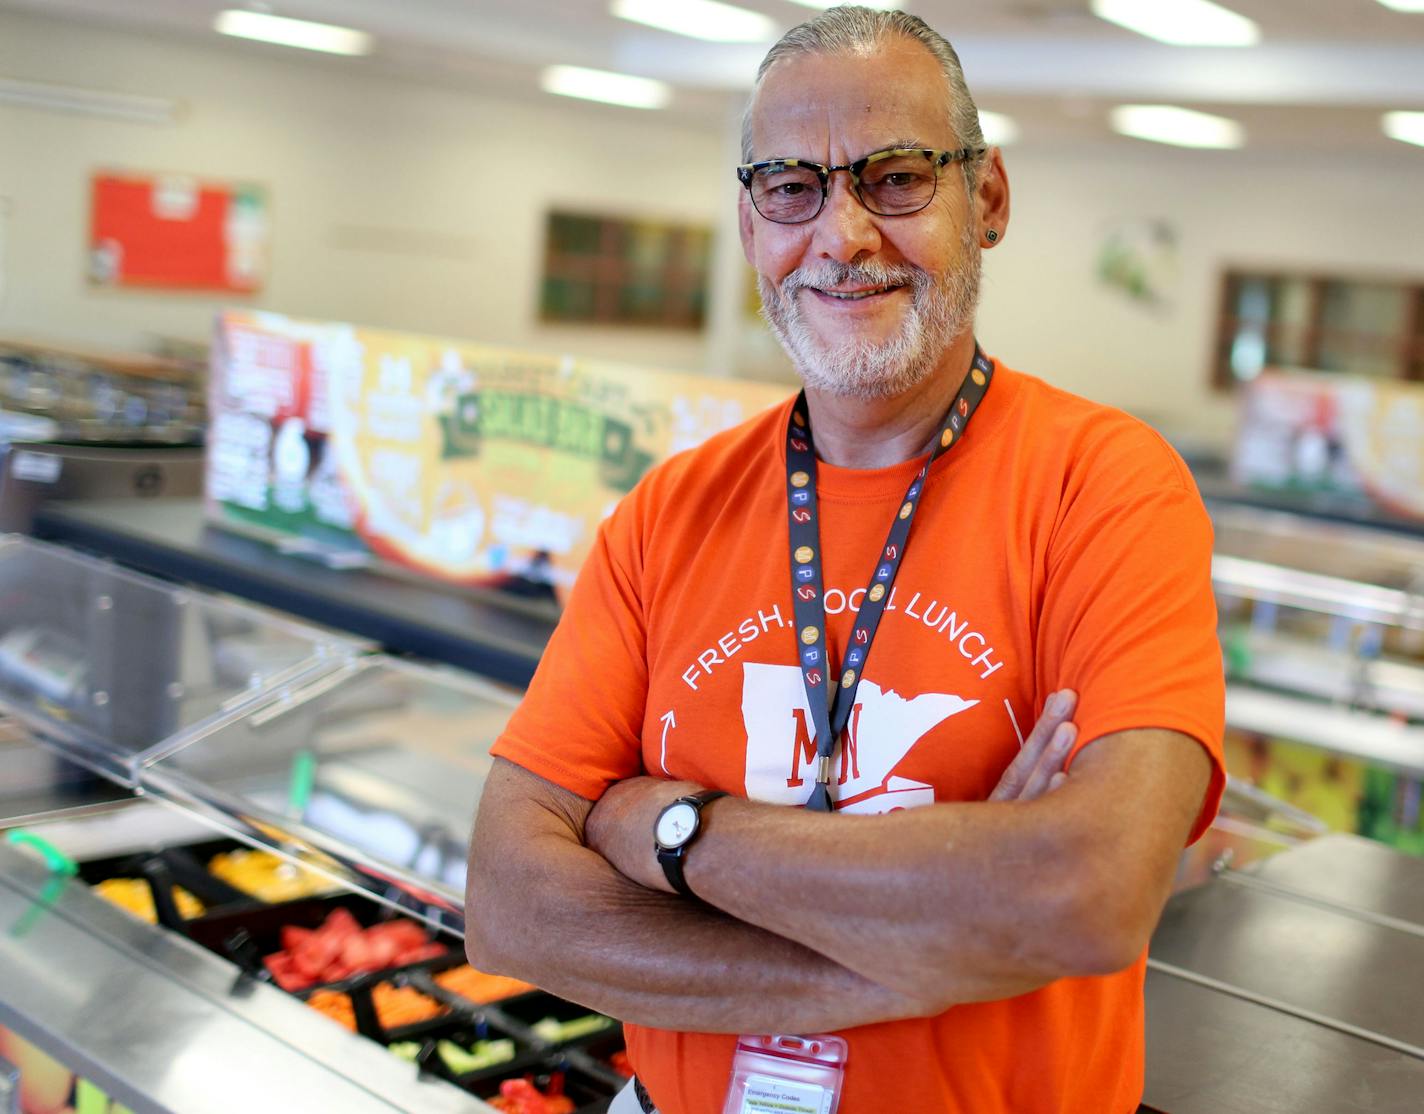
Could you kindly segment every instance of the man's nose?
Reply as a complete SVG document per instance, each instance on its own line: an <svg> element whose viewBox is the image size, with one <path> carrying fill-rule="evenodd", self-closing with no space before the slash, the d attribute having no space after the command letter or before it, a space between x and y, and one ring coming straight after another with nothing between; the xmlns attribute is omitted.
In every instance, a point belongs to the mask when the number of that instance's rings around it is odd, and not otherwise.
<svg viewBox="0 0 1424 1114"><path fill-rule="evenodd" d="M855 195L849 173L832 173L824 208L816 219L814 248L819 256L849 263L863 256L873 255L881 247L881 236L874 218Z"/></svg>

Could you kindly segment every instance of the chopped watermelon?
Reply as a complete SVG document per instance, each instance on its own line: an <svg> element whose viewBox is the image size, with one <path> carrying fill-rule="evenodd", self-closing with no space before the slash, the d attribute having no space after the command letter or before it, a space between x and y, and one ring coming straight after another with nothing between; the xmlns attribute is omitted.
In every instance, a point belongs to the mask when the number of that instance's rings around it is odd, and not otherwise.
<svg viewBox="0 0 1424 1114"><path fill-rule="evenodd" d="M280 932L282 948L289 951L297 949L304 945L314 934L313 930L293 925L282 926Z"/></svg>
<svg viewBox="0 0 1424 1114"><path fill-rule="evenodd" d="M447 948L431 940L424 929L410 920L392 920L363 929L349 910L339 906L315 929L284 925L280 934L283 949L262 960L278 985L288 990L303 989L315 984L335 982L360 974L437 958L447 954Z"/></svg>

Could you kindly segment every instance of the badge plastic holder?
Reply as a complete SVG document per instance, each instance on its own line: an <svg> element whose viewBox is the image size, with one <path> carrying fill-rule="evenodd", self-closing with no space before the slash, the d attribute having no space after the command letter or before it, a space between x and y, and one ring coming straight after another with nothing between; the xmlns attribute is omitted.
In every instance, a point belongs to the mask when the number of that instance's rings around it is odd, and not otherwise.
<svg viewBox="0 0 1424 1114"><path fill-rule="evenodd" d="M834 1036L755 1035L740 1037L733 1057L731 1083L721 1114L835 1114L841 1097L848 1046L844 1039Z"/></svg>

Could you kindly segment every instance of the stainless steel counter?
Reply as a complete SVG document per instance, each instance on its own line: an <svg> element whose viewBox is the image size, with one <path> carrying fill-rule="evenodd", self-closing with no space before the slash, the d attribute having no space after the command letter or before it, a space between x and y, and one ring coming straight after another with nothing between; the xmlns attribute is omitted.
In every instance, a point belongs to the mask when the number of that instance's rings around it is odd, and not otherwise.
<svg viewBox="0 0 1424 1114"><path fill-rule="evenodd" d="M1147 972L1147 1050L1145 1108L1169 1114L1416 1114L1424 1104L1424 1062L1365 1040L1155 971Z"/></svg>
<svg viewBox="0 0 1424 1114"><path fill-rule="evenodd" d="M1178 896L1169 904L1151 944L1152 958L1246 991L1424 1048L1424 1013L1417 994L1405 994L1402 980L1424 971L1424 935L1413 935L1316 904L1302 902L1221 880Z"/></svg>
<svg viewBox="0 0 1424 1114"><path fill-rule="evenodd" d="M1148 1052L1145 1106L1165 1114L1326 1114L1367 1110L1373 1114L1416 1114L1424 1109L1424 919L1424 862L1354 836L1328 836L1280 854L1242 873L1228 872L1204 886L1178 894L1169 902L1152 942L1147 986Z"/></svg>
<svg viewBox="0 0 1424 1114"><path fill-rule="evenodd" d="M1402 855L1374 841L1347 835L1338 835L1304 844L1287 855L1273 857L1253 866L1245 875L1306 897L1395 918L1424 927L1424 859Z"/></svg>
<svg viewBox="0 0 1424 1114"><path fill-rule="evenodd" d="M84 884L49 874L37 861L14 849L0 845L0 1024L6 1024L140 1114L248 1114L252 1111L341 1111L345 1114L389 1114L393 1111L451 1114L491 1111L487 1105L448 1084L418 1079L416 1069L363 1038L349 1034L298 1001L270 987L239 978L236 968L180 936L139 922L91 893Z"/></svg>

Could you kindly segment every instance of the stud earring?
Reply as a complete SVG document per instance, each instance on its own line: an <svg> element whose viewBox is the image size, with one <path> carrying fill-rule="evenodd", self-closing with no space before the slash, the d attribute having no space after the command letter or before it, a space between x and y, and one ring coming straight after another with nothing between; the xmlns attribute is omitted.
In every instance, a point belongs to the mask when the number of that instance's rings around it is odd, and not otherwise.
<svg viewBox="0 0 1424 1114"><path fill-rule="evenodd" d="M999 232L993 228L986 231L986 238L990 244L995 244L999 238Z"/></svg>

